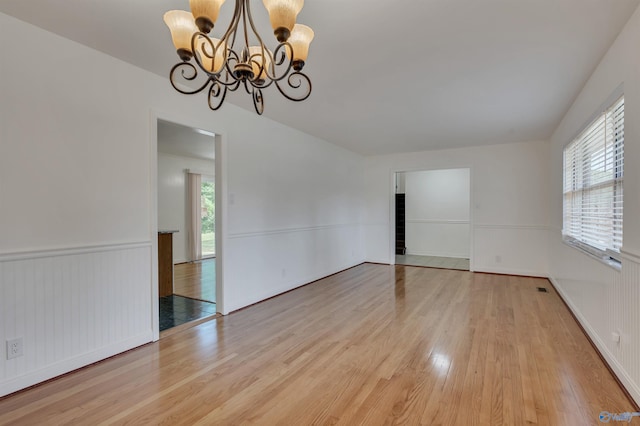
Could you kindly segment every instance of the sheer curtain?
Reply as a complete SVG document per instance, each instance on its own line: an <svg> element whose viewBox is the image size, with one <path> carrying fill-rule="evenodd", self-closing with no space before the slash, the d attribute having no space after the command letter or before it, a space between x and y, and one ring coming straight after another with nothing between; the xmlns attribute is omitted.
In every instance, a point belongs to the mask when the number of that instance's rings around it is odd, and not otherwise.
<svg viewBox="0 0 640 426"><path fill-rule="evenodd" d="M188 254L190 261L200 260L202 258L201 231L201 217L202 213L201 208L201 184L202 178L200 174L188 172L187 174L188 210L188 242L189 240Z"/></svg>

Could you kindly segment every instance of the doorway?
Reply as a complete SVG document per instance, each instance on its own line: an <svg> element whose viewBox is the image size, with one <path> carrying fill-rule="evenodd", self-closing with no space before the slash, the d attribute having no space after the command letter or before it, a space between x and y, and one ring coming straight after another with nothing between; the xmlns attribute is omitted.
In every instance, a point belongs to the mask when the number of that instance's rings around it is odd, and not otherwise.
<svg viewBox="0 0 640 426"><path fill-rule="evenodd" d="M396 172L394 176L395 185L394 206L394 245L395 264L470 271L471 234L470 217L470 168Z"/></svg>
<svg viewBox="0 0 640 426"><path fill-rule="evenodd" d="M165 255L166 261L162 264L160 242L158 259L159 275L164 267L170 275L169 291L160 294L158 305L159 331L164 333L171 329L183 328L216 316L217 309L216 302L216 203L215 188L216 176L215 163L216 141L213 133L158 119L157 124L157 226L159 234L170 232L171 255Z"/></svg>

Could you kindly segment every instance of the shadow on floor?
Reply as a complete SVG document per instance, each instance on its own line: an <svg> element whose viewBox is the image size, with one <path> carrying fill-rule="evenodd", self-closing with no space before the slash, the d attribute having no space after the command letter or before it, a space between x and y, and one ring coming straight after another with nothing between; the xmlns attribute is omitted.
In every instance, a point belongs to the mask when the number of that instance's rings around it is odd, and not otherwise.
<svg viewBox="0 0 640 426"><path fill-rule="evenodd" d="M216 314L216 304L174 295L159 298L159 330L163 331L182 324L200 319Z"/></svg>

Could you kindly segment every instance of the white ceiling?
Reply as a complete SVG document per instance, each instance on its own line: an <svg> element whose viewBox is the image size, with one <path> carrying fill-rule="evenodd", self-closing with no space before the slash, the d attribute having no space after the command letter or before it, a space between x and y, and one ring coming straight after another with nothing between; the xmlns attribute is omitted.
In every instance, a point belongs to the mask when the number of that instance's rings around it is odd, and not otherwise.
<svg viewBox="0 0 640 426"><path fill-rule="evenodd" d="M215 156L215 139L213 134L166 121L158 120L157 136L158 142L157 150L162 153L208 160L214 160Z"/></svg>
<svg viewBox="0 0 640 426"><path fill-rule="evenodd" d="M399 0L392 1L350 0L308 0L297 21L310 25L316 33L305 70L313 82L313 92L308 100L300 104L284 100L273 86L265 91L265 116L365 155L548 139L595 67L640 2L636 0ZM172 9L189 9L187 0L132 1L128 0L2 0L0 11L49 30L166 77L172 65L178 61L162 18L165 11ZM254 17L266 41L272 39L267 15L260 0L253 2ZM247 95L240 90L227 96L227 101L254 110ZM220 32L228 21L234 3L230 0L225 3L215 33ZM198 94L202 107L207 108L205 94Z"/></svg>

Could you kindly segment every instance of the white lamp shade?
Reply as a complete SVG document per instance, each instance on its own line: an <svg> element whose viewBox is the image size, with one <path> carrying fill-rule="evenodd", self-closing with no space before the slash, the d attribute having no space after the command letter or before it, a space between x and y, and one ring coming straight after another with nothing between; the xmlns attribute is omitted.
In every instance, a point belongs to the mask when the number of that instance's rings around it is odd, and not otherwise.
<svg viewBox="0 0 640 426"><path fill-rule="evenodd" d="M218 17L220 9L222 5L226 0L190 0L190 7L192 14L195 19L202 17L207 18L213 23L215 23Z"/></svg>
<svg viewBox="0 0 640 426"><path fill-rule="evenodd" d="M314 37L314 32L310 27L300 24L296 24L293 29L289 38L288 41L292 46L293 50L293 60L297 60L306 61L308 56L309 46ZM289 49L285 49L288 57L290 57Z"/></svg>
<svg viewBox="0 0 640 426"><path fill-rule="evenodd" d="M170 30L173 42L176 49L184 49L192 52L191 45L191 39L194 33L198 31L192 14L188 12L180 10L172 10L165 13L164 17L164 21Z"/></svg>
<svg viewBox="0 0 640 426"><path fill-rule="evenodd" d="M272 28L275 30L282 27L286 28L290 31L292 30L295 24L298 13L300 12L304 4L304 0L263 0L264 5L269 13Z"/></svg>

